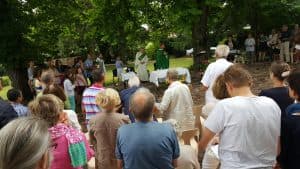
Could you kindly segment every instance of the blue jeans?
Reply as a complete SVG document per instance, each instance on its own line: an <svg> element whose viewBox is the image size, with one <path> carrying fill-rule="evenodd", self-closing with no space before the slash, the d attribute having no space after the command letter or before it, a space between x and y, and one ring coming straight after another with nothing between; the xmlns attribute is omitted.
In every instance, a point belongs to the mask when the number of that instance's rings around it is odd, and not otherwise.
<svg viewBox="0 0 300 169"><path fill-rule="evenodd" d="M255 57L255 51L246 51L246 54L248 63L252 63L251 64L255 62L256 58L255 59L256 55Z"/></svg>

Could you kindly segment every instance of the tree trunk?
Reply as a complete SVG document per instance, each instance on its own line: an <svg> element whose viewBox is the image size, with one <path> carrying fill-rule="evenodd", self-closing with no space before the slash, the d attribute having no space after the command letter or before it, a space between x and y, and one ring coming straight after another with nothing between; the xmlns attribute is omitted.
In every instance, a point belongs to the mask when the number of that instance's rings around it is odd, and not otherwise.
<svg viewBox="0 0 300 169"><path fill-rule="evenodd" d="M119 45L118 49L119 55L125 64L127 64L129 52L127 42L126 36L127 38L128 33L125 28L126 21L123 21L120 26L118 32L119 36ZM128 0L123 0L119 2L120 4L120 15L121 15L125 18L131 18L130 9L129 11L130 7Z"/></svg>
<svg viewBox="0 0 300 169"><path fill-rule="evenodd" d="M20 68L16 68L18 69L12 69L8 71L9 76L12 82L12 87L13 87L22 91L24 99L24 100L26 103L33 99L33 93L32 93L30 88L28 84L27 72L25 68L24 69Z"/></svg>
<svg viewBox="0 0 300 169"><path fill-rule="evenodd" d="M198 9L202 11L202 14L196 19L192 28L192 43L194 51L194 56L193 60L194 62L194 66L195 70L200 71L201 59L200 57L204 57L198 54L202 51L206 51L206 55L208 55L209 51L208 43L208 25L209 7L205 4L205 0L197 0L197 5Z"/></svg>
<svg viewBox="0 0 300 169"><path fill-rule="evenodd" d="M123 37L125 36L124 31L120 31L122 32L119 34L124 35L120 38L119 45L119 51L118 49L119 57L123 60L126 65L128 56L127 47L127 43L125 38Z"/></svg>

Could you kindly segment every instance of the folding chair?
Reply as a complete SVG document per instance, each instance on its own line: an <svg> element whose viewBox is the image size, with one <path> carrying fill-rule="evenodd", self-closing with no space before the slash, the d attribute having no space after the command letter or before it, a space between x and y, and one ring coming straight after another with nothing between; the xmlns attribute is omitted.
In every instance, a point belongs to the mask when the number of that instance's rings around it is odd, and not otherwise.
<svg viewBox="0 0 300 169"><path fill-rule="evenodd" d="M191 145L191 140L194 139L195 136L197 136L198 130L199 129L194 129L190 130L186 130L182 132L182 136L181 137L183 140L185 145Z"/></svg>
<svg viewBox="0 0 300 169"><path fill-rule="evenodd" d="M196 105L198 106L193 106L193 111L195 118L195 128L199 129L197 130L199 131L197 140L200 140L202 133L202 129L201 116L201 112L202 106L200 105Z"/></svg>

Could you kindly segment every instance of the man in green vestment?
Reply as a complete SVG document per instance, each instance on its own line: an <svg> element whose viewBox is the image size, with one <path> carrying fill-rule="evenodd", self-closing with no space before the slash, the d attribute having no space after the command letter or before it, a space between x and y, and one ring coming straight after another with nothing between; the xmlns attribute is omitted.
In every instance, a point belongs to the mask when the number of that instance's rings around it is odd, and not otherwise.
<svg viewBox="0 0 300 169"><path fill-rule="evenodd" d="M157 50L156 55L156 63L155 67L156 71L158 69L168 69L169 67L169 58L167 54L164 49L165 49L165 45L164 43L160 43L160 48Z"/></svg>

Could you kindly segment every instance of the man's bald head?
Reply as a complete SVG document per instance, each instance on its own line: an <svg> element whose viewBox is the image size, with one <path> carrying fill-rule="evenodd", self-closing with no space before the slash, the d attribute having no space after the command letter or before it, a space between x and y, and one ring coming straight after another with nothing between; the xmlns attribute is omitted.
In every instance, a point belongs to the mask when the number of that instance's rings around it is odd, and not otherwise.
<svg viewBox="0 0 300 169"><path fill-rule="evenodd" d="M144 88L140 88L133 94L130 100L130 110L134 115L137 120L142 121L147 121L152 118L152 114L154 107L155 102L155 98L154 96L148 89Z"/></svg>

